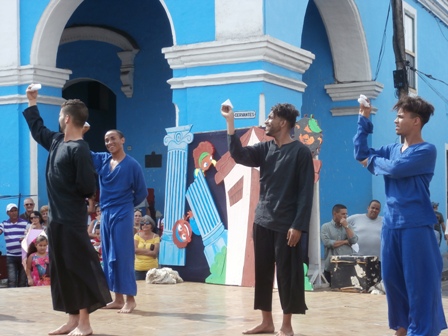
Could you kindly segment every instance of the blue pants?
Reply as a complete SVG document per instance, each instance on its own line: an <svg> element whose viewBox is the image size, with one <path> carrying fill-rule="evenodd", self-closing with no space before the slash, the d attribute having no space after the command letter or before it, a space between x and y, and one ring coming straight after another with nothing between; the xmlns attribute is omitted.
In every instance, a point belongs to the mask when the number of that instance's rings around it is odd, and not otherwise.
<svg viewBox="0 0 448 336"><path fill-rule="evenodd" d="M130 205L116 206L102 209L101 222L101 241L102 247L103 267L110 290L115 293L133 296L137 295L137 287L134 269L135 253L133 223L133 207L131 203Z"/></svg>
<svg viewBox="0 0 448 336"><path fill-rule="evenodd" d="M402 328L407 329L407 336L438 336L442 330L447 328L441 300L441 275L443 264L433 228L428 226L405 229L389 229L383 226L382 233L382 275L385 286L388 306L389 327L395 330Z"/></svg>
<svg viewBox="0 0 448 336"><path fill-rule="evenodd" d="M7 260L8 282L8 287L27 287L27 278L25 270L22 263L22 256L7 256Z"/></svg>

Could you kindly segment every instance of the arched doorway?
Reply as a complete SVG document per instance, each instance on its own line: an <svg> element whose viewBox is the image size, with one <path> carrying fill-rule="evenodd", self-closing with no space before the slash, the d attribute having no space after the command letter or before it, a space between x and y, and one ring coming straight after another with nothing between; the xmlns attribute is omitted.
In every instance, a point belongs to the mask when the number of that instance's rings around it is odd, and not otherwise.
<svg viewBox="0 0 448 336"><path fill-rule="evenodd" d="M90 131L85 134L84 138L89 144L92 151L105 151L104 140L104 135L107 130L114 129L116 128L116 96L108 87L97 81L89 80L79 80L73 83L69 83L63 90L62 95L64 99L80 99L86 104L89 109L89 117L88 121L91 126Z"/></svg>

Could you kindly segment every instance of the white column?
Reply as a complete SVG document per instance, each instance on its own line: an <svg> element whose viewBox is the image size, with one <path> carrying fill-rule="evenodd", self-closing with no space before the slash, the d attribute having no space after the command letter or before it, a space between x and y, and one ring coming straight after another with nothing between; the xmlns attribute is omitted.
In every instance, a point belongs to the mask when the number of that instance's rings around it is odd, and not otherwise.
<svg viewBox="0 0 448 336"><path fill-rule="evenodd" d="M0 20L0 48L1 52L0 63L0 69L5 68L18 67L20 62L20 35L19 0L1 1Z"/></svg>

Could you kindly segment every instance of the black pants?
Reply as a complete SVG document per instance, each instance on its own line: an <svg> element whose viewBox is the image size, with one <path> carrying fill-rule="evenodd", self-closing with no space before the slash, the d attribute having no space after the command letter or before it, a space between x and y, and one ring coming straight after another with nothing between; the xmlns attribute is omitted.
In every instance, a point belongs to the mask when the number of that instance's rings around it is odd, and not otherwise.
<svg viewBox="0 0 448 336"><path fill-rule="evenodd" d="M331 272L329 271L324 271L324 276L327 281L331 287Z"/></svg>
<svg viewBox="0 0 448 336"><path fill-rule="evenodd" d="M277 282L281 306L284 314L304 314L307 308L305 303L304 284L304 276L303 263L301 253L300 241L294 248L287 245L286 233L282 233L267 229L254 223L253 231L254 237L255 259L255 292L254 309L259 309L265 311L272 311L272 292L274 280L275 267L277 267Z"/></svg>

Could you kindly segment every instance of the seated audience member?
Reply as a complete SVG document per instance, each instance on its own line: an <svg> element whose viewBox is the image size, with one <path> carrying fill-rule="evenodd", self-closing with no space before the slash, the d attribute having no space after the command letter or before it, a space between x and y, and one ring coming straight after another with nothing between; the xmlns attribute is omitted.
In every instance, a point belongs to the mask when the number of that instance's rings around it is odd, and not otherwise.
<svg viewBox="0 0 448 336"><path fill-rule="evenodd" d="M48 242L47 236L43 234L38 236L33 240L29 246L27 254L26 271L29 286L45 286L50 285L49 267Z"/></svg>
<svg viewBox="0 0 448 336"><path fill-rule="evenodd" d="M99 256L100 262L102 262L101 242L101 230L100 225L97 225L95 228L95 237L92 241L92 243Z"/></svg>
<svg viewBox="0 0 448 336"><path fill-rule="evenodd" d="M158 256L160 240L159 236L153 232L155 225L154 220L150 216L146 215L141 219L140 225L141 229L134 235L135 251L135 270L136 280L144 280L149 269L158 268Z"/></svg>
<svg viewBox="0 0 448 336"><path fill-rule="evenodd" d="M329 222L322 225L321 230L321 239L325 249L325 256L324 275L329 284L331 285L331 267L330 260L333 255L352 255L353 253L351 246L357 242L358 238L347 221L347 207L341 204L335 204L332 210L332 215L333 219Z"/></svg>
<svg viewBox="0 0 448 336"><path fill-rule="evenodd" d="M48 205L45 205L40 208L40 212L43 220L43 224L44 230L47 234L48 222L48 215L49 209Z"/></svg>
<svg viewBox="0 0 448 336"><path fill-rule="evenodd" d="M435 213L437 219L437 223L434 226L435 235L439 245L440 246L442 238L444 235L443 233L446 231L445 226L445 221L442 213L438 211L438 209L439 203L433 202L432 201L432 206Z"/></svg>
<svg viewBox="0 0 448 336"><path fill-rule="evenodd" d="M136 206L136 209L139 209L141 213L147 215L151 216L150 206L146 198L141 202L141 203Z"/></svg>
<svg viewBox="0 0 448 336"><path fill-rule="evenodd" d="M25 235L27 224L25 220L19 217L18 212L18 208L16 204L11 203L6 206L6 212L9 217L9 219L3 221L0 225L0 234L4 234L5 242L6 243L8 279L8 287L26 287L27 281L25 270L22 263L22 253L21 242Z"/></svg>
<svg viewBox="0 0 448 336"><path fill-rule="evenodd" d="M359 250L356 254L363 256L371 255L381 257L381 238L382 222L383 218L379 215L381 208L380 202L376 200L372 200L368 206L366 214L356 214L347 218L347 222L352 226L355 233L358 237Z"/></svg>
<svg viewBox="0 0 448 336"><path fill-rule="evenodd" d="M134 210L134 234L138 233L140 229L140 225L142 217L142 212L137 208L135 209Z"/></svg>
<svg viewBox="0 0 448 336"><path fill-rule="evenodd" d="M25 198L24 200L24 204L25 212L19 215L19 217L27 221L29 221L29 217L30 215L34 210L35 204L33 199L31 198Z"/></svg>
<svg viewBox="0 0 448 336"><path fill-rule="evenodd" d="M90 223L87 230L90 238L93 239L97 238L96 237L96 228L100 226L101 216L101 209L98 203L95 206L95 211L96 217Z"/></svg>

